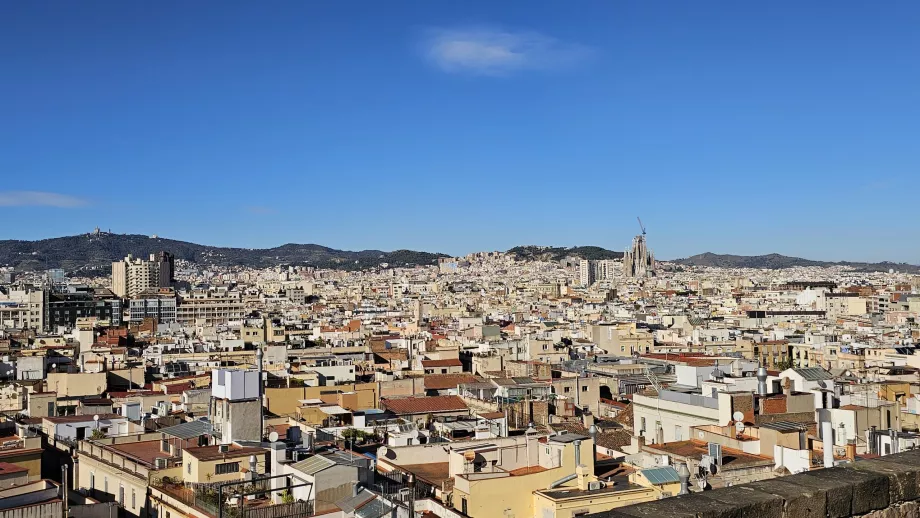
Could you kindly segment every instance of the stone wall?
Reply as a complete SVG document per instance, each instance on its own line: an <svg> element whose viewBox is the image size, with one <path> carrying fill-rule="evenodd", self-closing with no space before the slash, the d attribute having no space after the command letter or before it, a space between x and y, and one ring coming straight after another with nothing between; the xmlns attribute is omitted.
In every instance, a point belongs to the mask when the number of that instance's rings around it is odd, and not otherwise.
<svg viewBox="0 0 920 518"><path fill-rule="evenodd" d="M665 517L685 518L742 518L753 517L776 518L837 518L861 516L875 518L920 518L920 450L856 462L839 467L824 469L710 491L694 493L588 515L587 518Z"/></svg>

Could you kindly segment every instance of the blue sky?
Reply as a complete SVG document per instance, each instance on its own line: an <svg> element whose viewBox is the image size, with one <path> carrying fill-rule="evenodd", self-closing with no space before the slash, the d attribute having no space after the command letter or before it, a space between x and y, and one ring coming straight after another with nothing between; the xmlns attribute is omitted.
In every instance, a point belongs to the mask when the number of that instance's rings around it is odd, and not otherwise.
<svg viewBox="0 0 920 518"><path fill-rule="evenodd" d="M0 214L6 222L0 238L33 239L86 232L94 227L223 245L261 247L307 241L344 249L407 248L455 253L508 248L518 244L627 246L638 229L637 214L647 224L649 241L659 258L675 258L708 251L743 254L780 253L823 259L920 261L920 221L915 206L920 160L920 2L713 2L707 1L453 2L7 2L0 5Z"/></svg>

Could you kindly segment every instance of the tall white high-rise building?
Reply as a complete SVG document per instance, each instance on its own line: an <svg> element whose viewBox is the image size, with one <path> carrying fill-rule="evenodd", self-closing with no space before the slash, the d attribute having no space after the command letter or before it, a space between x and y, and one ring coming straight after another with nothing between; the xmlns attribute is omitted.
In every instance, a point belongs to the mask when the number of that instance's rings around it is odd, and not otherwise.
<svg viewBox="0 0 920 518"><path fill-rule="evenodd" d="M616 263L614 260L581 260L579 263L579 283L583 286L588 287L599 281L608 280L615 277Z"/></svg>
<svg viewBox="0 0 920 518"><path fill-rule="evenodd" d="M170 286L173 278L174 266L173 256L165 252L149 255L149 261L129 255L123 260L112 263L112 292L119 297L133 297L147 290Z"/></svg>
<svg viewBox="0 0 920 518"><path fill-rule="evenodd" d="M581 286L588 287L592 285L596 280L596 270L593 264L595 262L583 259L579 263L579 282Z"/></svg>

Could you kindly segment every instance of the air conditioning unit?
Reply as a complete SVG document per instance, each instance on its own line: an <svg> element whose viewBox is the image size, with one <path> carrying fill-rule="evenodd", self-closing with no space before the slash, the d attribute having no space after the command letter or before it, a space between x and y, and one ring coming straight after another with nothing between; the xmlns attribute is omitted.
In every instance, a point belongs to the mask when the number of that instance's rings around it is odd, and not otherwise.
<svg viewBox="0 0 920 518"><path fill-rule="evenodd" d="M155 458L155 467L158 469L164 469L168 467L168 460L167 458L157 457L159 458Z"/></svg>
<svg viewBox="0 0 920 518"><path fill-rule="evenodd" d="M588 485L588 490L598 490L604 488L604 483L599 481L595 481L593 482L589 482Z"/></svg>
<svg viewBox="0 0 920 518"><path fill-rule="evenodd" d="M218 451L221 453L227 453L229 450L229 445L227 444L220 444L218 447Z"/></svg>

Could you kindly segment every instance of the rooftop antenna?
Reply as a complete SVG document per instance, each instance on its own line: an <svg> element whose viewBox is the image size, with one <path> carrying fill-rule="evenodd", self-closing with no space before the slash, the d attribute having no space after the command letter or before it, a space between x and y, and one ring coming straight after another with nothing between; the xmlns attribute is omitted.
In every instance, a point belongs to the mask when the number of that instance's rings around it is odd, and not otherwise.
<svg viewBox="0 0 920 518"><path fill-rule="evenodd" d="M646 230L642 222L640 217L637 216L637 219L641 229L642 235L645 236L646 234Z"/></svg>

